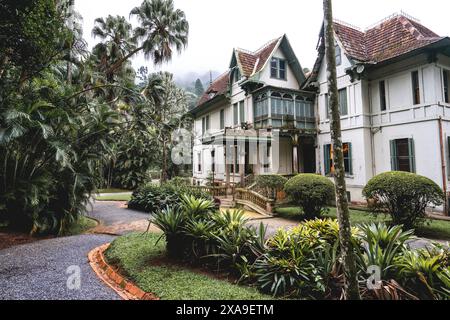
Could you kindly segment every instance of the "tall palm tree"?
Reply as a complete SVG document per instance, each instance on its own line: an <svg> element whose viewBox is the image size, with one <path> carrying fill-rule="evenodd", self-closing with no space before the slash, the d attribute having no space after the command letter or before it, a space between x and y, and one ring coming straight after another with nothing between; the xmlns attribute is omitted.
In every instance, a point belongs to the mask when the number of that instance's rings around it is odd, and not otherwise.
<svg viewBox="0 0 450 320"><path fill-rule="evenodd" d="M146 58L152 58L155 65L172 59L174 49L180 53L186 47L188 42L189 26L184 12L174 8L173 0L144 0L140 7L135 7L129 15L136 16L141 25L134 30L134 35L139 44L136 48L120 59L111 67L111 72L118 68L129 58L142 50Z"/></svg>
<svg viewBox="0 0 450 320"><path fill-rule="evenodd" d="M111 70L112 65L123 58L136 49L136 43L134 38L132 25L122 16L113 16L109 15L106 19L102 18L97 18L92 33L95 38L99 37L102 41L93 48L93 54L96 59L98 70L106 73L107 82L112 82L119 68ZM123 67L124 63L120 66Z"/></svg>

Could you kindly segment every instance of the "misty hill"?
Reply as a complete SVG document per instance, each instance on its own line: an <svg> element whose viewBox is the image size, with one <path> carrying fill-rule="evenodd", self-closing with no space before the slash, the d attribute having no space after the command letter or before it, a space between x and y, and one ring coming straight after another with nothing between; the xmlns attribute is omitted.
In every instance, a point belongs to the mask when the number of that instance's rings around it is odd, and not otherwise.
<svg viewBox="0 0 450 320"><path fill-rule="evenodd" d="M210 79L210 73L208 72L204 73L190 72L188 73L175 75L175 81L177 85L187 90L192 92L196 79L200 79L205 89L209 87ZM212 71L211 74L212 74L212 78L213 80L217 78L221 73L217 71Z"/></svg>

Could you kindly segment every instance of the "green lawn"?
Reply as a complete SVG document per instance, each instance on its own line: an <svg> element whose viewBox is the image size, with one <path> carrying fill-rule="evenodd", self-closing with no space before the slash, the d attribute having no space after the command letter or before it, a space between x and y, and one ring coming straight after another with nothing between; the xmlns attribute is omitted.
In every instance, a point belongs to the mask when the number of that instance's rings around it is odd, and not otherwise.
<svg viewBox="0 0 450 320"><path fill-rule="evenodd" d="M115 188L108 188L104 189L98 189L97 193L121 193L130 192L130 190L121 189Z"/></svg>
<svg viewBox="0 0 450 320"><path fill-rule="evenodd" d="M95 199L98 201L130 201L131 197L131 194L107 194L109 195L99 196L95 196Z"/></svg>
<svg viewBox="0 0 450 320"><path fill-rule="evenodd" d="M419 227L416 231L416 235L432 239L441 240L450 240L450 221L430 220L426 225ZM350 209L350 220L353 225L371 222L389 222L390 218L381 214L376 217L369 212L365 211ZM298 208L294 207L284 207L282 208L277 208L276 213L281 217L288 219L299 221L301 220L301 215L302 211ZM323 216L336 219L336 208L330 208L329 212Z"/></svg>
<svg viewBox="0 0 450 320"><path fill-rule="evenodd" d="M65 236L69 236L82 234L91 229L97 226L97 221L94 220L88 217L82 216L77 220L79 221L76 222L71 226L69 228L63 235Z"/></svg>
<svg viewBox="0 0 450 320"><path fill-rule="evenodd" d="M256 300L271 299L271 297L261 294L254 288L235 285L228 281L217 279L205 274L165 262L165 243L162 239L157 245L156 242L160 235L156 234L133 234L117 238L105 254L109 263L119 267L122 273L133 281L144 291L153 293L164 300Z"/></svg>

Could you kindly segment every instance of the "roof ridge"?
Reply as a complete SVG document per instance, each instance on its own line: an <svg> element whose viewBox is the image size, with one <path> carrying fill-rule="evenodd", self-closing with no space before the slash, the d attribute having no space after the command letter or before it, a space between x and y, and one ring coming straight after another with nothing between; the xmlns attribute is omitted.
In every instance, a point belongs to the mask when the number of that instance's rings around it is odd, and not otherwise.
<svg viewBox="0 0 450 320"><path fill-rule="evenodd" d="M229 75L230 71L228 70L224 72L215 78L208 87L206 91L206 92L209 91L209 90L212 86L214 84L225 77L225 76Z"/></svg>
<svg viewBox="0 0 450 320"><path fill-rule="evenodd" d="M364 32L361 28L354 25L346 22L342 20L337 19L333 19L333 22L336 23L340 24L347 27L351 28L362 33L364 33Z"/></svg>
<svg viewBox="0 0 450 320"><path fill-rule="evenodd" d="M262 46L256 50L251 53L255 55L259 53L271 45L272 43L277 42L284 36L279 36L281 37L275 38L267 42Z"/></svg>
<svg viewBox="0 0 450 320"><path fill-rule="evenodd" d="M413 16L408 14L402 10L398 12L395 12L372 24L365 28L364 30L365 34L366 32L379 26L386 22L396 18L403 17L416 23L421 24L421 21Z"/></svg>
<svg viewBox="0 0 450 320"><path fill-rule="evenodd" d="M240 52L252 55L255 55L255 53L249 50L240 48L238 47L236 47L235 50L240 51Z"/></svg>

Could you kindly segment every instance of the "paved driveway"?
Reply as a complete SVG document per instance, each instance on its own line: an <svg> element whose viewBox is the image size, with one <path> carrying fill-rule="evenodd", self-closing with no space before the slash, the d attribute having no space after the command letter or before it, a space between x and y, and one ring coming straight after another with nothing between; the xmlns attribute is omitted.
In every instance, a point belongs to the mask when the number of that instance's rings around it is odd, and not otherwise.
<svg viewBox="0 0 450 320"><path fill-rule="evenodd" d="M38 241L33 243L11 247L0 251L0 300L26 300L30 299L45 300L116 300L121 298L97 277L89 265L87 255L92 249L114 240L115 236L95 233L104 233L118 235L140 230L146 230L148 214L125 209L125 202L96 202L88 214L99 220L101 224L91 234ZM79 288L75 277L70 278L71 289L66 285L70 275L74 275L79 272L80 277Z"/></svg>
<svg viewBox="0 0 450 320"><path fill-rule="evenodd" d="M90 267L87 256L88 252L96 247L112 241L115 237L104 235L82 235L77 236L39 241L29 244L12 247L0 251L0 300L116 300L121 299L116 293L99 279ZM67 283L70 275L75 275L80 274L79 289L77 285L76 277L72 277L69 282L71 290L67 287Z"/></svg>

